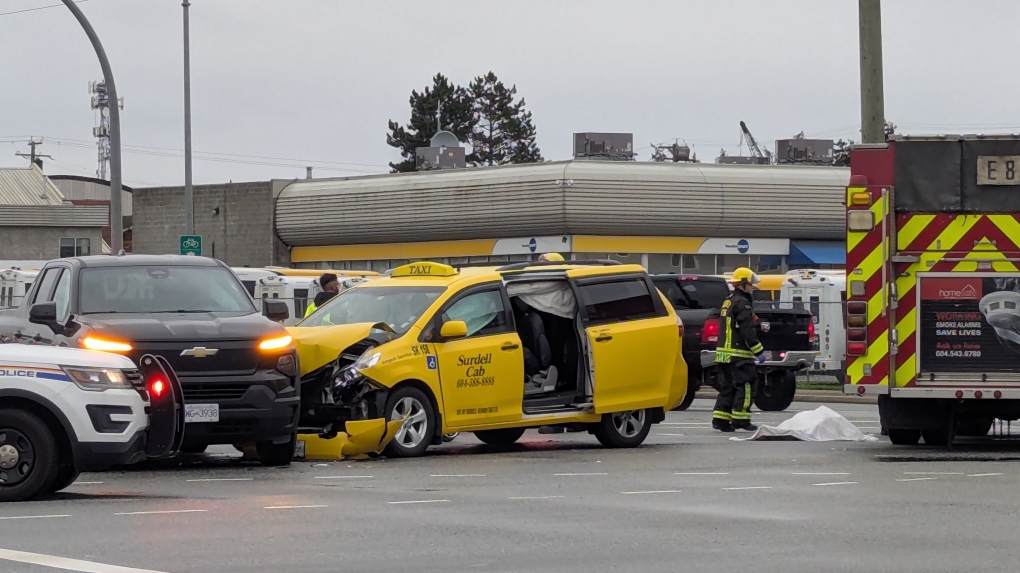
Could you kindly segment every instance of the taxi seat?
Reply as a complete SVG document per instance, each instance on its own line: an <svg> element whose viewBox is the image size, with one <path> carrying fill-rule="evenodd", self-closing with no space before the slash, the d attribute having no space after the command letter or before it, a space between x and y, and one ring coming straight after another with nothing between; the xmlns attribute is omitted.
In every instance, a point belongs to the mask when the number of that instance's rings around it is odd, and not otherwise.
<svg viewBox="0 0 1020 573"><path fill-rule="evenodd" d="M557 370L553 363L553 353L545 329L545 325L538 313L519 298L513 297L512 302L517 330L522 342L524 353L526 384L525 394L541 393L554 390L557 382Z"/></svg>

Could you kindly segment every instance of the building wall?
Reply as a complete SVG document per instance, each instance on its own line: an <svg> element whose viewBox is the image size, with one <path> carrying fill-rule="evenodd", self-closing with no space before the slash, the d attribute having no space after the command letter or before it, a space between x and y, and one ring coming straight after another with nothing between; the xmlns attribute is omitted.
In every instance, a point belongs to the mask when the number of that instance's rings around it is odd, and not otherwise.
<svg viewBox="0 0 1020 573"><path fill-rule="evenodd" d="M203 255L219 259L231 266L249 266L258 267L271 265L290 266L288 249L279 247L274 228L273 182L263 182L202 185L193 187L195 232L203 238ZM135 188L133 194L133 252L137 254L175 254L179 252L179 236L184 233L183 187L163 187L159 188Z"/></svg>
<svg viewBox="0 0 1020 573"><path fill-rule="evenodd" d="M46 260L58 258L60 253L59 245L61 238L88 238L91 242L91 255L102 255L102 228L98 226L94 227L22 227L5 225L0 227L0 259L9 260Z"/></svg>

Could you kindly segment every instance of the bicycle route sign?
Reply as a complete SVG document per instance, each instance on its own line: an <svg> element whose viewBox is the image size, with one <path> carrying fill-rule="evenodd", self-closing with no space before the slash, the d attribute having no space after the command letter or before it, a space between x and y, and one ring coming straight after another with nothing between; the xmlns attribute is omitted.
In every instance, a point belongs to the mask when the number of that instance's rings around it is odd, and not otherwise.
<svg viewBox="0 0 1020 573"><path fill-rule="evenodd" d="M180 255L189 255L202 256L202 237L198 235L182 235L180 238Z"/></svg>

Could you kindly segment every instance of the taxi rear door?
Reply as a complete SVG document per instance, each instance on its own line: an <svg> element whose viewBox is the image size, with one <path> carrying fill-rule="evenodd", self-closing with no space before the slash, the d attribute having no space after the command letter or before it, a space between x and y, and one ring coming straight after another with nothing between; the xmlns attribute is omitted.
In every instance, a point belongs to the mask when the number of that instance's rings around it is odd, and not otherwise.
<svg viewBox="0 0 1020 573"><path fill-rule="evenodd" d="M568 273L575 286L589 351L589 360L592 367L594 407L597 414L666 406L669 397L673 371L680 341L675 318L671 316L649 277L644 274L605 274L586 277Z"/></svg>

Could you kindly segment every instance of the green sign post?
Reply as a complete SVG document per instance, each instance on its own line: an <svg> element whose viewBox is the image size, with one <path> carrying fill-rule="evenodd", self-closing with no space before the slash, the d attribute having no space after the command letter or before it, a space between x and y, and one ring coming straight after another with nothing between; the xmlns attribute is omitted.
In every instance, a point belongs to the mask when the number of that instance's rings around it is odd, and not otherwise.
<svg viewBox="0 0 1020 573"><path fill-rule="evenodd" d="M202 237L199 235L182 235L180 238L180 255L191 255L202 256Z"/></svg>

